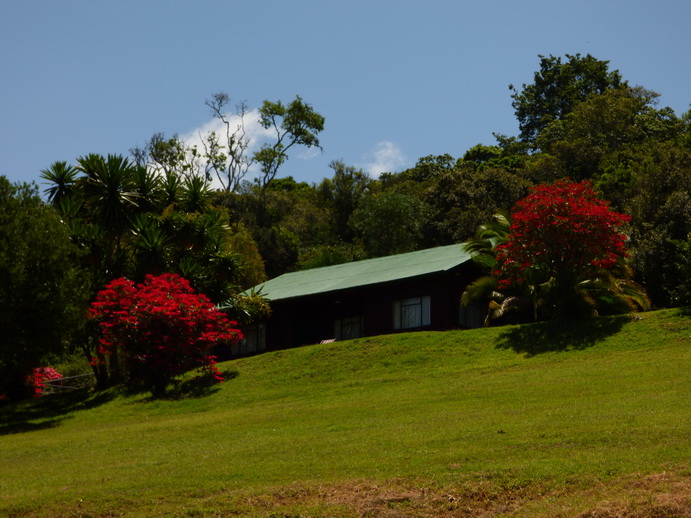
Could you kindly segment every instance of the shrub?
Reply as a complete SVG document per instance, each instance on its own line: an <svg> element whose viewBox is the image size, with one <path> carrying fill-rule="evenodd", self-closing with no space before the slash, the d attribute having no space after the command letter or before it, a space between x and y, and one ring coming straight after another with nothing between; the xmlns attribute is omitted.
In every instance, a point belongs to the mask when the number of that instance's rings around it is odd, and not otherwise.
<svg viewBox="0 0 691 518"><path fill-rule="evenodd" d="M92 361L103 364L107 355L115 360L111 370L123 367L125 381L132 386L139 386L152 392L153 396L161 396L171 382L182 373L197 368L210 374L219 382L223 380L215 364L215 358L210 352L216 344L229 344L242 338L241 332L234 327L236 323L231 321L212 304L206 296L194 293L187 280L175 274L166 274L158 276L148 275L143 283L138 285L124 278L116 279L100 292L90 308L90 315L98 321L101 333L98 356Z"/></svg>
<svg viewBox="0 0 691 518"><path fill-rule="evenodd" d="M32 374L27 378L27 383L32 389L33 393L33 397L42 397L46 385L46 381L52 381L59 380L63 378L62 374L61 374L51 367L41 367L33 369Z"/></svg>

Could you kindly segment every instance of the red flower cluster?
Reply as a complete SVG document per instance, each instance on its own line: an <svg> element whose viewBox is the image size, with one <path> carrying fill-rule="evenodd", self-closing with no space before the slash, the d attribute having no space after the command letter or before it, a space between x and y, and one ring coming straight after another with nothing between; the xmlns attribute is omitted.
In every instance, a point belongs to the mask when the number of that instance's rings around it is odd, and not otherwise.
<svg viewBox="0 0 691 518"><path fill-rule="evenodd" d="M40 367L33 369L32 373L27 380L28 385L33 388L33 397L39 397L43 395L43 390L45 389L46 381L51 381L58 380L63 378L62 374L61 374L51 367Z"/></svg>
<svg viewBox="0 0 691 518"><path fill-rule="evenodd" d="M608 202L600 200L588 181L576 183L566 180L561 180L549 185L539 185L532 188L530 194L518 203L512 216L513 223L506 243L497 247L497 260L498 268L495 274L501 279L500 287L505 288L516 282L520 283L528 269L538 269L557 279L600 269L608 269L615 265L619 258L626 256L625 244L626 238L620 227L631 218L627 215L611 211Z"/></svg>
<svg viewBox="0 0 691 518"><path fill-rule="evenodd" d="M117 348L130 380L160 389L166 385L177 375L191 369L200 367L208 369L219 382L223 380L215 364L215 357L209 353L215 344L231 343L242 338L241 332L233 327L237 324L231 321L222 313L202 294L195 294L188 281L176 274L166 274L159 276L147 276L143 284L137 285L123 278L114 280L100 293L90 309L90 316L98 320L101 331L99 359L93 359L95 363L102 362L105 355L110 354Z"/></svg>

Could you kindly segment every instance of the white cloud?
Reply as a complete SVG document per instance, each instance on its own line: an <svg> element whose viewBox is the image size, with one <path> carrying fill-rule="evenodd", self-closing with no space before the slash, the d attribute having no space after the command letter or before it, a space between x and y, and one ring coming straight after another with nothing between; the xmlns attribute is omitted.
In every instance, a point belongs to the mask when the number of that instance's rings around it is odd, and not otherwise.
<svg viewBox="0 0 691 518"><path fill-rule="evenodd" d="M399 147L395 143L388 141L383 141L376 144L374 150L369 153L371 160L363 167L372 177L378 177L385 172L396 172L407 163L407 158Z"/></svg>
<svg viewBox="0 0 691 518"><path fill-rule="evenodd" d="M304 160L310 160L315 158L321 154L322 150L317 147L313 147L309 148L306 148L300 153L295 157Z"/></svg>

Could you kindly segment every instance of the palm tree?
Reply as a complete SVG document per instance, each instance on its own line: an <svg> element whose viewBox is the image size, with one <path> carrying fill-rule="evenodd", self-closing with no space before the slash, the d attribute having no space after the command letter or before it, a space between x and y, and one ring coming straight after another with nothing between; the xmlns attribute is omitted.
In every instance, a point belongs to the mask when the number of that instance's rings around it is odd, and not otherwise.
<svg viewBox="0 0 691 518"><path fill-rule="evenodd" d="M160 187L162 192L162 202L163 208L173 205L179 202L181 191L181 183L180 178L177 174L168 172L162 179Z"/></svg>
<svg viewBox="0 0 691 518"><path fill-rule="evenodd" d="M78 168L86 175L80 179L83 189L85 203L92 208L95 219L110 232L118 232L126 226L133 211L137 206L137 194L135 190L134 175L135 168L130 164L128 160L119 155L108 155L106 160L100 155L91 154L78 159Z"/></svg>
<svg viewBox="0 0 691 518"><path fill-rule="evenodd" d="M629 313L636 311L649 311L652 307L651 302L643 287L631 280L632 273L624 258L620 258L619 262L611 269L598 271L596 275L579 281L576 286L577 295L593 316Z"/></svg>
<svg viewBox="0 0 691 518"><path fill-rule="evenodd" d="M196 212L203 213L209 205L209 201L211 194L211 190L207 180L199 176L193 176L185 179L182 188L182 209L188 212Z"/></svg>
<svg viewBox="0 0 691 518"><path fill-rule="evenodd" d="M488 272L485 276L478 278L467 286L461 297L461 302L465 307L475 302L488 301L487 314L484 322L487 327L492 322L503 318L513 320L517 322L536 321L540 318L541 310L549 293L552 289L553 283L542 271L531 269L525 272L524 281L520 286L500 289L499 279L493 274L496 268L496 248L507 242L512 222L509 214L499 211L492 216L490 221L479 226L475 235L463 246L471 254L473 261Z"/></svg>
<svg viewBox="0 0 691 518"><path fill-rule="evenodd" d="M499 280L493 275L496 265L495 248L506 242L511 224L510 216L500 211L493 215L490 221L479 226L475 235L464 244L465 250L470 253L474 262L488 273L468 285L461 296L461 303L466 307L473 303L484 301L488 301L487 314L484 323L486 327L493 321L517 312L520 314L525 313L528 305L526 297L516 293L508 294L504 291L499 289ZM537 313L537 303L532 303L533 315Z"/></svg>
<svg viewBox="0 0 691 518"><path fill-rule="evenodd" d="M161 177L143 166L134 167L132 176L133 180L133 189L136 195L138 207L138 212L145 213L156 211L159 207L163 197L161 186Z"/></svg>
<svg viewBox="0 0 691 518"><path fill-rule="evenodd" d="M120 268L115 268L117 262L115 258L120 259L122 237L129 226L130 220L137 208L138 197L135 190L134 177L135 168L131 165L127 159L119 155L108 155L107 159L100 155L91 154L78 159L78 169L85 174L79 181L87 211L93 222L101 227L107 237L107 250L105 259L106 277L110 279L115 278L121 274Z"/></svg>
<svg viewBox="0 0 691 518"><path fill-rule="evenodd" d="M137 214L132 223L132 236L131 240L132 258L132 269L135 279L140 282L144 280L146 274L158 275L170 271L170 249L171 240L164 230L159 225L157 218L142 214Z"/></svg>
<svg viewBox="0 0 691 518"><path fill-rule="evenodd" d="M55 205L59 204L62 200L70 196L74 189L77 175L79 171L74 167L63 161L56 161L47 169L41 171L41 177L52 185L44 190L44 193L48 195L48 201Z"/></svg>
<svg viewBox="0 0 691 518"><path fill-rule="evenodd" d="M492 274L480 277L468 285L461 296L461 303L465 306L481 301L488 301L487 313L484 323L487 327L493 322L503 318L517 322L536 321L540 318L541 310L545 303L546 298L552 287L552 283L539 270L531 270L526 272L523 285L506 288L500 288L499 279Z"/></svg>
<svg viewBox="0 0 691 518"><path fill-rule="evenodd" d="M503 211L499 211L492 216L490 221L479 226L475 235L465 243L465 250L470 253L476 263L492 269L496 264L494 250L498 246L506 242L511 226L511 217Z"/></svg>

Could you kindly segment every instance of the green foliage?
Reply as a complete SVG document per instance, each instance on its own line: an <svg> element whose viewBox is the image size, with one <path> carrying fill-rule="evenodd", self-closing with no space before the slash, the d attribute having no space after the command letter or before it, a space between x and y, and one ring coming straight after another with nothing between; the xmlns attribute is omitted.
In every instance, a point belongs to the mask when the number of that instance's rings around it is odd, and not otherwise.
<svg viewBox="0 0 691 518"><path fill-rule="evenodd" d="M429 246L442 245L465 241L473 235L480 224L490 219L497 210L509 211L514 204L527 193L529 182L505 169L487 168L477 171L468 167L462 167L445 172L438 176L432 184L425 190L423 200L429 208L429 215L425 229L425 244Z"/></svg>
<svg viewBox="0 0 691 518"><path fill-rule="evenodd" d="M259 284L267 280L265 272L264 262L259 252L257 244L248 229L242 224L239 223L232 226L228 242L229 248L241 258L237 281L239 285L242 289L250 288Z"/></svg>
<svg viewBox="0 0 691 518"><path fill-rule="evenodd" d="M119 245L119 235L127 225L130 212L134 210L138 201L134 180L134 168L127 159L119 155L110 155L106 158L100 155L91 154L79 158L77 168L83 175L78 180L78 187L85 206L89 211L88 217L95 223L100 225L109 235L115 248Z"/></svg>
<svg viewBox="0 0 691 518"><path fill-rule="evenodd" d="M41 178L52 184L49 188L45 189L44 193L48 196L48 200L57 205L63 200L69 197L72 192L78 172L78 170L65 162L54 162L49 168L41 171Z"/></svg>
<svg viewBox="0 0 691 518"><path fill-rule="evenodd" d="M688 233L686 240L672 240L671 242L675 247L674 256L675 260L673 267L676 272L676 277L678 281L676 286L672 286L670 297L675 306L691 306L691 233Z"/></svg>
<svg viewBox="0 0 691 518"><path fill-rule="evenodd" d="M632 161L630 166L631 178L629 189L630 194L625 204L632 217L630 236L634 275L646 288L655 306L660 307L683 305L687 300L683 294L688 290L688 276L684 275L684 256L691 230L691 150L677 147L671 144L656 144L640 148L638 160Z"/></svg>
<svg viewBox="0 0 691 518"><path fill-rule="evenodd" d="M417 249L422 233L425 205L414 197L395 192L385 192L380 194L365 197L353 213L349 221L352 230L362 244L363 249L368 257L378 257L413 251Z"/></svg>
<svg viewBox="0 0 691 518"><path fill-rule="evenodd" d="M156 133L149 140L144 148L135 148L131 150L137 166L145 167L160 176L174 176L184 178L189 178L200 175L201 171L200 154L196 148L188 146L177 134L170 138L166 138L164 133Z"/></svg>
<svg viewBox="0 0 691 518"><path fill-rule="evenodd" d="M4 177L0 176L0 336L0 395L7 390L13 398L22 396L22 383L33 368L40 367L48 355L58 355L68 350L70 336L75 334L80 324L80 318L86 308L87 295L81 273L74 265L78 250L70 243L69 231L52 208L41 201L36 186L24 184L13 185Z"/></svg>
<svg viewBox="0 0 691 518"><path fill-rule="evenodd" d="M230 317L230 319L237 322L241 325L246 325L265 320L271 315L271 308L269 303L264 297L261 292L261 288L257 290L253 288L245 292L236 294L218 305L218 309Z"/></svg>
<svg viewBox="0 0 691 518"><path fill-rule="evenodd" d="M505 243L508 237L511 225L511 218L509 214L505 212L498 212L493 215L490 220L480 225L473 237L466 241L465 247L466 251L470 253L474 262L479 265L488 273L492 272L496 265L495 251L496 247Z"/></svg>
<svg viewBox="0 0 691 518"><path fill-rule="evenodd" d="M324 245L310 248L301 252L299 259L298 268L303 270L346 263L367 258L364 251L356 245L350 244L342 244L338 245Z"/></svg>
<svg viewBox="0 0 691 518"><path fill-rule="evenodd" d="M473 165L477 170L481 171L486 168L505 169L514 173L521 169L528 156L524 149L507 141L504 145L486 146L479 144L469 149L464 155L462 161ZM501 145L503 136L495 135Z"/></svg>
<svg viewBox="0 0 691 518"><path fill-rule="evenodd" d="M667 108L660 110L653 108L657 94L638 88L621 88L590 96L584 101L574 106L570 113L546 126L537 137L537 145L543 152L554 156L557 162L555 166L562 174L577 181L598 177L605 166L609 165L625 151L642 142L673 140L679 134L681 127L678 119Z"/></svg>
<svg viewBox="0 0 691 518"><path fill-rule="evenodd" d="M83 174L75 177L69 195L53 201L62 216L69 224L73 240L84 252L81 263L90 273L92 288L94 292L111 280L123 275L141 282L147 274L171 272L187 274L195 287L216 301L227 298L239 282L239 259L230 246L231 232L227 215L211 207L211 186L203 176L180 176L173 166L164 176L142 166L135 166L121 156L113 155L106 157L92 154L79 159L76 170ZM59 177L45 175L53 185L48 191L59 187ZM255 269L259 278L263 275Z"/></svg>
<svg viewBox="0 0 691 518"><path fill-rule="evenodd" d="M211 188L209 183L204 177L194 176L185 179L181 186L180 197L180 207L184 212L193 213L203 213L209 206L209 202L211 194Z"/></svg>
<svg viewBox="0 0 691 518"><path fill-rule="evenodd" d="M394 187L397 183L406 181L415 183L424 184L444 173L452 170L456 168L458 161L448 154L436 156L432 155L420 158L414 167L398 174L386 173L382 174L382 183L386 189Z"/></svg>
<svg viewBox="0 0 691 518"><path fill-rule="evenodd" d="M309 148L316 147L321 149L318 134L323 130L325 119L308 104L304 102L299 95L286 106L280 101L275 102L265 101L259 111L260 117L259 122L265 129L270 130L275 134L275 141L271 144L265 144L253 155L253 159L260 165L262 176L259 180L259 184L263 191L275 177L280 167L288 158L288 150L295 145L301 145Z"/></svg>
<svg viewBox="0 0 691 518"><path fill-rule="evenodd" d="M575 105L583 101L592 93L602 94L607 90L628 86L618 71L609 72L609 62L598 60L589 54L585 56L566 54L567 60L563 62L561 57L540 55L540 70L534 74L534 82L528 85L524 84L519 92L512 86L512 105L519 123L521 139L525 142L535 143L538 136L547 125L554 121L559 120L572 111Z"/></svg>
<svg viewBox="0 0 691 518"><path fill-rule="evenodd" d="M319 203L326 207L330 213L336 242L351 242L353 238L352 231L348 224L349 219L360 202L368 191L371 181L367 174L341 161L334 161L329 164L334 173L332 179L324 179L317 188L317 194Z"/></svg>

